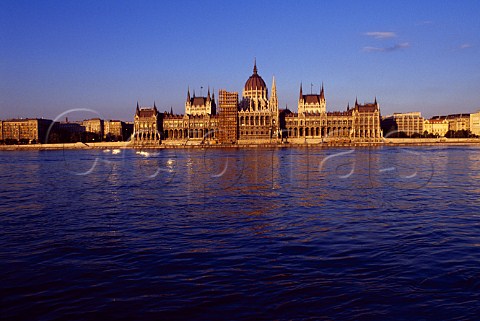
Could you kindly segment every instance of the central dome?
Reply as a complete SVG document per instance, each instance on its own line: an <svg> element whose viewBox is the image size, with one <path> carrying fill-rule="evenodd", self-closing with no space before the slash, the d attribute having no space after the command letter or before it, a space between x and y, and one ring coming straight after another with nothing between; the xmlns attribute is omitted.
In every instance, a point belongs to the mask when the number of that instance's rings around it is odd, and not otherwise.
<svg viewBox="0 0 480 321"><path fill-rule="evenodd" d="M255 61L254 66L253 73L246 82L244 88L245 91L254 90L259 90L266 89L266 85L263 79L258 75L257 70L256 63Z"/></svg>

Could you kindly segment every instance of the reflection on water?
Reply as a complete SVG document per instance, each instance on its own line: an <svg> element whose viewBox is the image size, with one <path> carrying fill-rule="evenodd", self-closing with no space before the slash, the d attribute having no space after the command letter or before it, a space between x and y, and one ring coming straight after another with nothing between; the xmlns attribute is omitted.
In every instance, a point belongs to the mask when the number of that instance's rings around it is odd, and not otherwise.
<svg viewBox="0 0 480 321"><path fill-rule="evenodd" d="M207 147L203 149L163 150L137 154L133 149L116 152L90 151L0 152L0 198L0 267L2 274L0 281L2 317L30 319L83 319L91 317L149 319L284 319L311 318L360 319L475 319L480 312L473 302L479 301L480 221L480 149L472 147L380 148L349 148L223 149Z"/></svg>

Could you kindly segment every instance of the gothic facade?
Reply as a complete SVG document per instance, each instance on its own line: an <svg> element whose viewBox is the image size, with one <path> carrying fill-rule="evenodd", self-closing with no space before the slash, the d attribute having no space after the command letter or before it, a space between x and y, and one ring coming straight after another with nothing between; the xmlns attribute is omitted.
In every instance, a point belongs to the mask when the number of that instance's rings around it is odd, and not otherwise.
<svg viewBox="0 0 480 321"><path fill-rule="evenodd" d="M268 96L268 89L263 79L258 73L256 62L254 64L253 73L248 79L245 84L242 95L242 100L239 105L238 112L239 136L239 140L270 140L273 138L277 138L280 131L279 124L279 119L278 102L275 79L272 80L272 94L270 98Z"/></svg>
<svg viewBox="0 0 480 321"><path fill-rule="evenodd" d="M158 144L162 142L179 144L188 142L204 144L258 143L287 142L326 142L333 141L356 142L379 142L383 136L380 127L380 108L376 98L373 103L359 104L357 100L351 109L349 105L344 111L328 112L323 83L319 94L304 94L301 84L296 114L287 109L279 111L275 78L272 79L271 96L264 80L260 77L255 61L252 74L245 83L240 102L237 93L221 90L219 110L218 115L215 94L208 91L207 96L191 96L188 88L185 104L185 114L177 115L172 112L159 113L154 103L154 108L139 108L138 103L135 118L134 141L144 144L149 143Z"/></svg>
<svg viewBox="0 0 480 321"><path fill-rule="evenodd" d="M159 145L161 142L161 135L163 127L163 119L162 114L158 112L155 102L153 108L145 107L141 108L137 102L136 112L134 118L134 132L132 135L132 140L135 145L140 145L144 146L153 145Z"/></svg>

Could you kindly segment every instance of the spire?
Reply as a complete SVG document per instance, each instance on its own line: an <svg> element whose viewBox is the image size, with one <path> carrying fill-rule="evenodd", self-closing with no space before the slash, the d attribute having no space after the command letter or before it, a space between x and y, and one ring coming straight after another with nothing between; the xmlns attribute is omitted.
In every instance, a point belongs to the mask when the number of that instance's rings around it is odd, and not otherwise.
<svg viewBox="0 0 480 321"><path fill-rule="evenodd" d="M137 100L137 102L136 109L139 110L139 104Z"/></svg>
<svg viewBox="0 0 480 321"><path fill-rule="evenodd" d="M207 99L207 101L211 101L210 90L208 85Z"/></svg>
<svg viewBox="0 0 480 321"><path fill-rule="evenodd" d="M195 89L193 92L193 98L195 98Z"/></svg>
<svg viewBox="0 0 480 321"><path fill-rule="evenodd" d="M257 74L256 57L254 60L254 64L253 73L256 74Z"/></svg>
<svg viewBox="0 0 480 321"><path fill-rule="evenodd" d="M355 103L355 107L359 106L358 105L358 98L356 97Z"/></svg>
<svg viewBox="0 0 480 321"><path fill-rule="evenodd" d="M324 91L324 86L322 81L322 85L320 95L321 100L325 100Z"/></svg>
<svg viewBox="0 0 480 321"><path fill-rule="evenodd" d="M300 90L299 99L300 101L303 97L302 82L300 85Z"/></svg>
<svg viewBox="0 0 480 321"><path fill-rule="evenodd" d="M171 106L170 114L173 115L173 107Z"/></svg>
<svg viewBox="0 0 480 321"><path fill-rule="evenodd" d="M215 100L215 91L213 87L212 94L212 100Z"/></svg>
<svg viewBox="0 0 480 321"><path fill-rule="evenodd" d="M276 86L275 78L273 75L272 84L272 97L275 97L275 99L277 95Z"/></svg>
<svg viewBox="0 0 480 321"><path fill-rule="evenodd" d="M350 109L349 103L348 101L347 107L347 111L351 110Z"/></svg>
<svg viewBox="0 0 480 321"><path fill-rule="evenodd" d="M377 105L377 99L375 95L375 99L374 104Z"/></svg>
<svg viewBox="0 0 480 321"><path fill-rule="evenodd" d="M188 86L187 93L187 102L190 102L191 97L190 99L190 93L189 88Z"/></svg>
<svg viewBox="0 0 480 321"><path fill-rule="evenodd" d="M156 104L154 100L154 110L158 109L156 108Z"/></svg>

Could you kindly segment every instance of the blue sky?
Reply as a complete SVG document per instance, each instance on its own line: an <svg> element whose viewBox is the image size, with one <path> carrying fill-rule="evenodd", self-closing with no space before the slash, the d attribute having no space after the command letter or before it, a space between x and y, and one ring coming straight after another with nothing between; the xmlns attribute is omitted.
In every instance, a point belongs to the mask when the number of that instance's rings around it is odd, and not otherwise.
<svg viewBox="0 0 480 321"><path fill-rule="evenodd" d="M230 1L2 1L0 5L0 118L21 117L40 117L53 118L69 109L84 108L96 110L103 118L132 120L137 99L142 106L151 106L155 100L158 109L183 113L187 87L205 94L207 87L241 92L245 82L252 72L253 61L256 56L259 72L269 87L275 75L280 105L296 111L300 81L304 83L304 91L309 92L311 83L315 93L324 82L328 110L343 110L358 97L359 102L379 100L383 116L394 112L420 111L426 116L462 112L472 112L480 109L480 1ZM91 117L72 113L71 118Z"/></svg>

